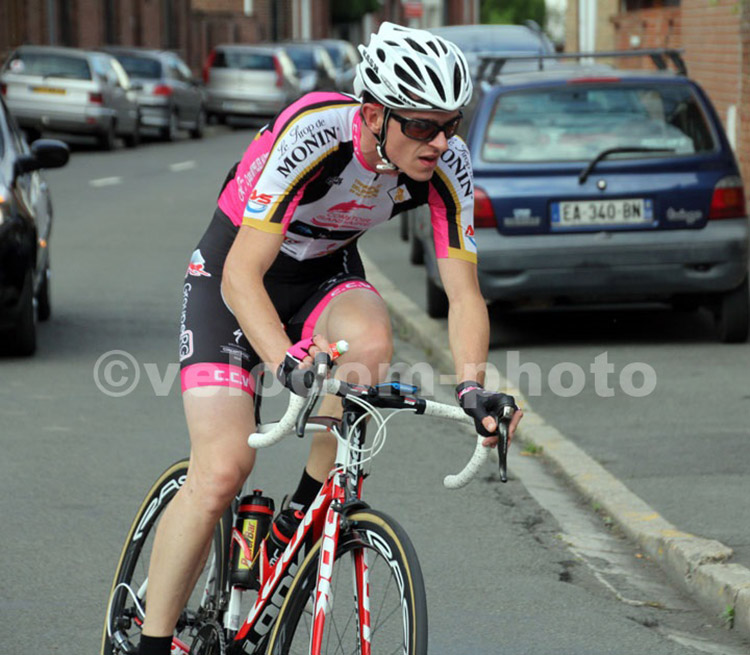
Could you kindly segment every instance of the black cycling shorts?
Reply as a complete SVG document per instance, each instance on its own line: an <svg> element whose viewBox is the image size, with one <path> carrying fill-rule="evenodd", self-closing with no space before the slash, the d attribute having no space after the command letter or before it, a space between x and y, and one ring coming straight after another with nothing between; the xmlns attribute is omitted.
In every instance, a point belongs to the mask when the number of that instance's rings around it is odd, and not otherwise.
<svg viewBox="0 0 750 655"><path fill-rule="evenodd" d="M221 277L226 257L239 228L218 208L208 228L191 257L183 289L179 350L182 390L205 386L226 386L240 389L253 395L262 362L250 345L234 315L224 302L221 291ZM331 299L348 290L362 288L378 292L365 279L365 271L354 242L331 254L300 262L280 252L264 278L264 285L292 343L312 335L316 321Z"/></svg>

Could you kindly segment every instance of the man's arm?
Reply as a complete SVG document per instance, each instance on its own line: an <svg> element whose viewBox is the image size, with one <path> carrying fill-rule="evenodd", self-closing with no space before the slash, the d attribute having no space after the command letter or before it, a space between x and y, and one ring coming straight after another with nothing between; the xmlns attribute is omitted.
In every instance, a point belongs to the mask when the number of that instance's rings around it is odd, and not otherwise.
<svg viewBox="0 0 750 655"><path fill-rule="evenodd" d="M292 344L283 329L282 323L263 284L263 278L278 254L284 238L282 234L276 234L259 230L248 226L241 226L226 259L222 280L222 294L235 315L245 335L253 348L272 371L276 371L280 363L284 360L285 354Z"/></svg>
<svg viewBox="0 0 750 655"><path fill-rule="evenodd" d="M459 259L442 258L437 260L441 279L449 301L448 323L450 344L458 383L468 380L473 380L484 383L484 369L487 361L489 337L489 321L487 307L479 289L476 264Z"/></svg>

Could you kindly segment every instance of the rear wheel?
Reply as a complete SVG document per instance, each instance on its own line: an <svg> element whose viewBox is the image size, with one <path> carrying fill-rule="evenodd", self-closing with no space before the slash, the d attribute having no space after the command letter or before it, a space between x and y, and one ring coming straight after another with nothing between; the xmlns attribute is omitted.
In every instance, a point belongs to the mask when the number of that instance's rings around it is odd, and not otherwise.
<svg viewBox="0 0 750 655"><path fill-rule="evenodd" d="M179 129L177 115L175 111L171 111L168 118L168 124L160 130L160 136L162 140L170 142L175 140L177 138Z"/></svg>
<svg viewBox="0 0 750 655"><path fill-rule="evenodd" d="M716 322L720 340L725 343L743 343L747 341L750 324L750 299L748 281L747 276L738 287L724 294L719 302L716 314Z"/></svg>
<svg viewBox="0 0 750 655"><path fill-rule="evenodd" d="M114 122L110 121L104 131L99 135L98 140L100 148L106 151L111 151L115 149L116 145L116 134Z"/></svg>
<svg viewBox="0 0 750 655"><path fill-rule="evenodd" d="M184 459L175 463L162 474L148 492L134 519L123 548L115 574L103 631L101 655L134 653L140 638L145 606L145 597L148 581L148 568L158 522L168 504L183 484L187 474L188 460ZM189 646L203 623L220 618L223 591L226 587L228 540L232 524L231 512L227 509L216 529L208 558L186 608L182 612L175 631L175 638Z"/></svg>
<svg viewBox="0 0 750 655"><path fill-rule="evenodd" d="M327 611L320 654L362 653L359 642L360 624L368 626L372 655L396 653L408 655L425 655L427 651L427 610L424 583L416 552L403 528L387 515L371 510L365 510L349 515L350 526L341 533L331 572L331 594ZM301 566L282 607L266 652L270 655L307 655L310 651L312 611L316 589L319 555L322 541L318 541ZM366 580L369 593L365 602L357 603L356 571L366 569Z"/></svg>
<svg viewBox="0 0 750 655"><path fill-rule="evenodd" d="M206 124L206 115L205 110L201 107L196 118L196 122L194 126L190 131L190 135L192 139L199 139L203 138Z"/></svg>
<svg viewBox="0 0 750 655"><path fill-rule="evenodd" d="M50 287L51 273L49 260L42 274L42 281L37 296L37 317L39 321L45 321L49 319L51 315L51 296Z"/></svg>
<svg viewBox="0 0 750 655"><path fill-rule="evenodd" d="M124 137L126 147L130 148L134 148L141 144L141 136L140 127L141 119L139 114L136 118L135 125L132 132Z"/></svg>

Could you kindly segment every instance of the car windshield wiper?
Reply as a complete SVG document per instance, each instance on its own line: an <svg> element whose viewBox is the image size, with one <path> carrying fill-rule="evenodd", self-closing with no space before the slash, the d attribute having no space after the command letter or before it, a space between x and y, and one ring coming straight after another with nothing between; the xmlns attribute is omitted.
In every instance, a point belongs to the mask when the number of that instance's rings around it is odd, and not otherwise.
<svg viewBox="0 0 750 655"><path fill-rule="evenodd" d="M583 184L598 163L612 154L622 153L647 152L675 152L674 148L655 148L632 146L616 147L606 149L599 153L586 167L579 175L579 184Z"/></svg>

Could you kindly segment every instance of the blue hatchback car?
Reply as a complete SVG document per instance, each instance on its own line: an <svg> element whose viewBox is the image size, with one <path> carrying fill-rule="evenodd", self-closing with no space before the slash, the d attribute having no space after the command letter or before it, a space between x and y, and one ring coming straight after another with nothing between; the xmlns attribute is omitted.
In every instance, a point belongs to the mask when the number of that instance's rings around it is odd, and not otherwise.
<svg viewBox="0 0 750 655"><path fill-rule="evenodd" d="M564 66L554 63L542 70L500 75L491 86L483 83L467 136L474 170L475 228L479 257L479 281L485 299L516 305L530 300L569 303L656 301L683 307L707 307L714 312L720 339L726 343L747 341L750 312L748 289L748 222L743 185L736 159L716 113L704 91L686 76L665 71L627 71L604 66ZM448 309L431 242L428 213L422 207L412 216L415 236L427 267L427 306L431 316L444 316Z"/></svg>

